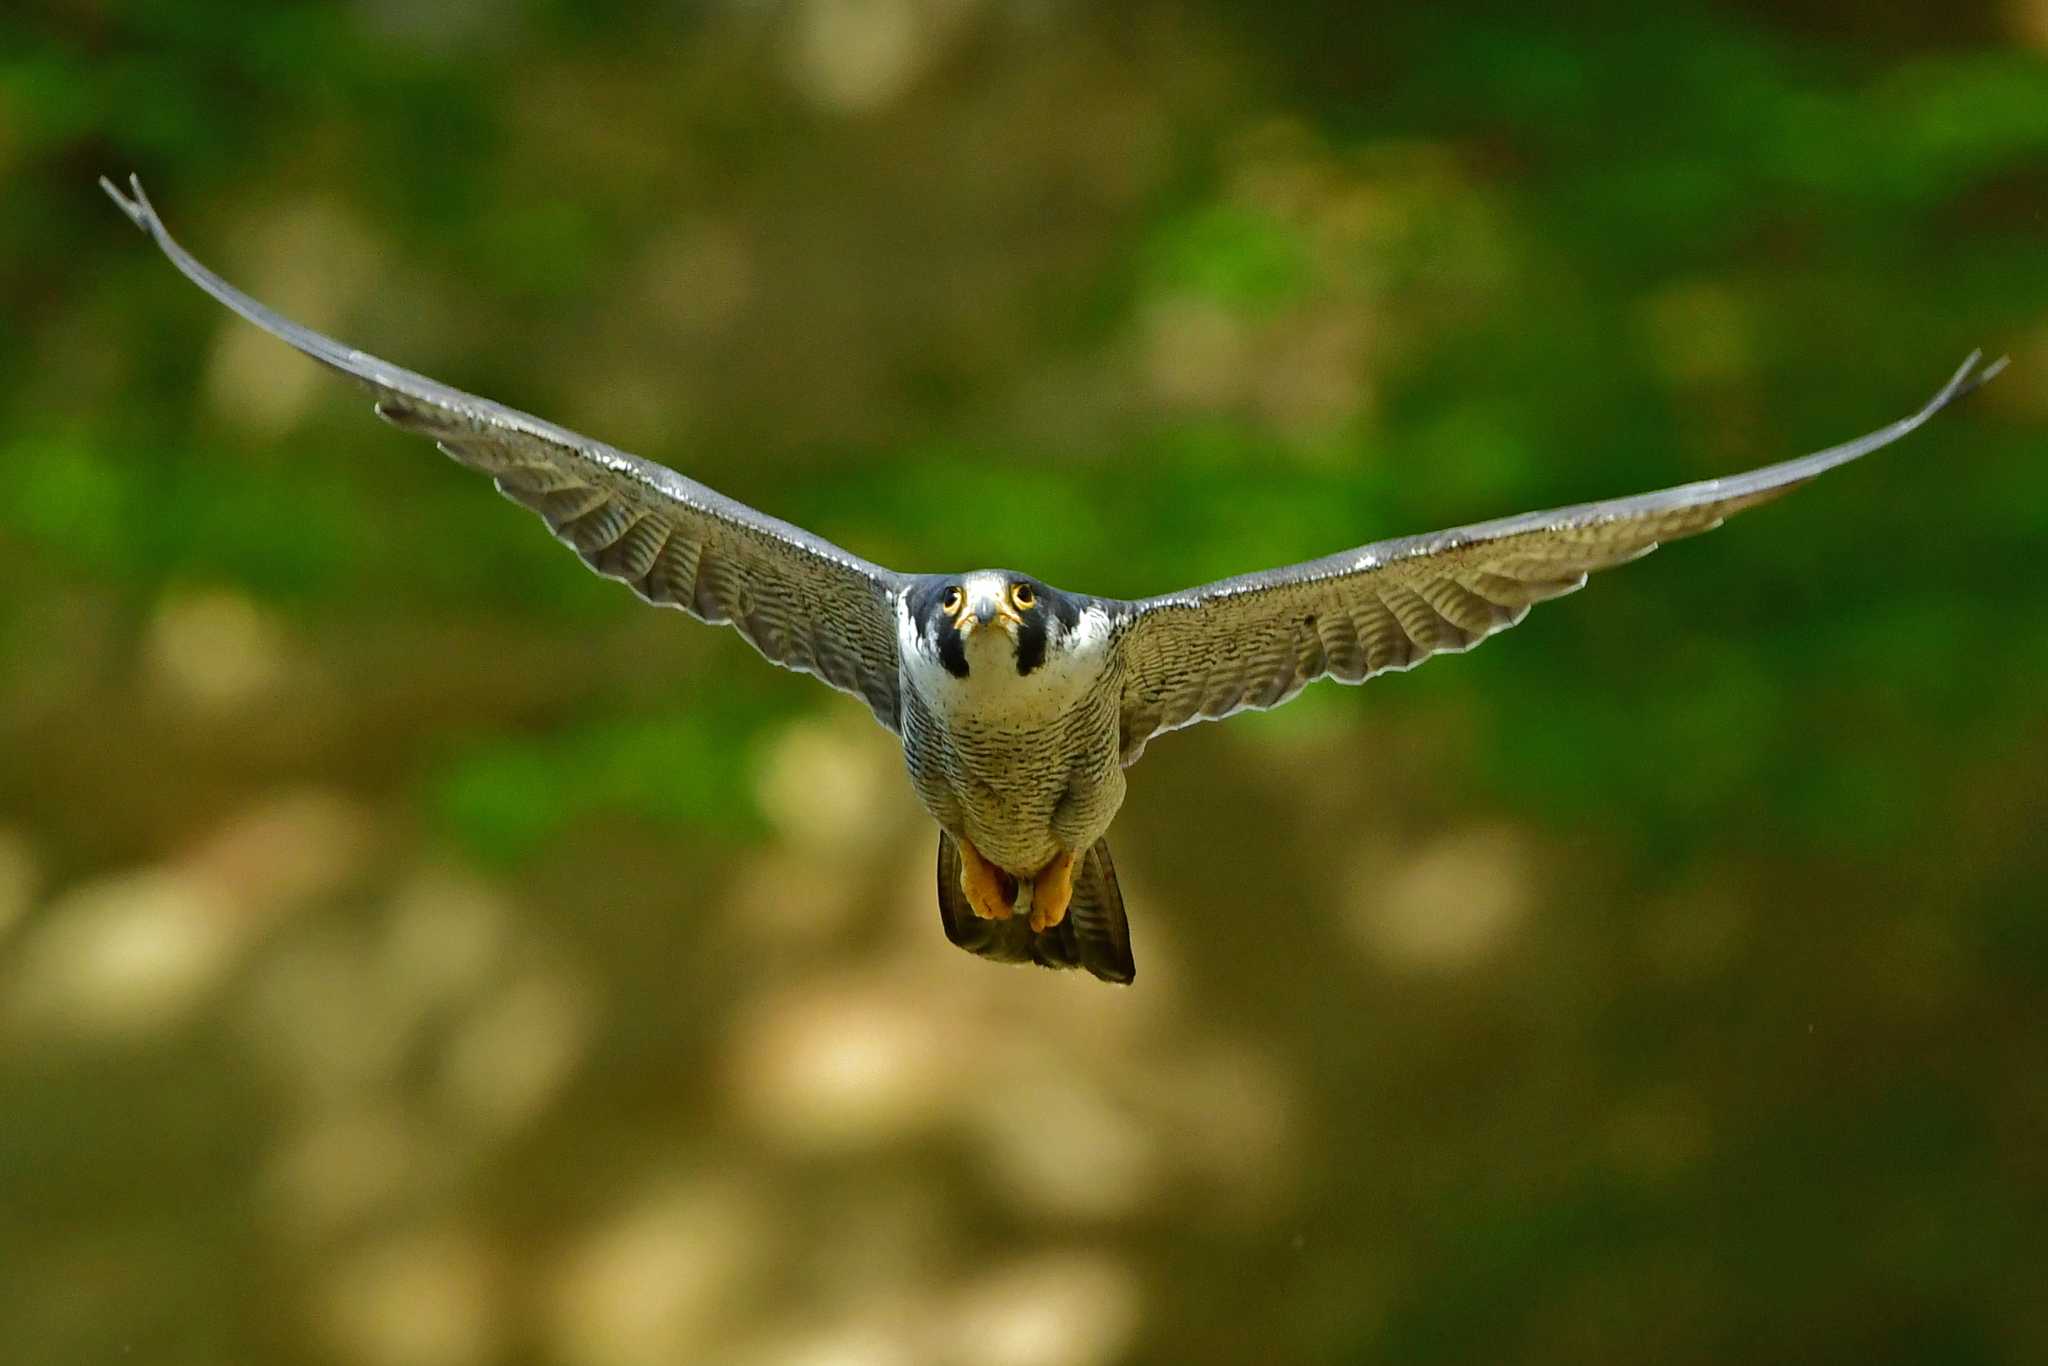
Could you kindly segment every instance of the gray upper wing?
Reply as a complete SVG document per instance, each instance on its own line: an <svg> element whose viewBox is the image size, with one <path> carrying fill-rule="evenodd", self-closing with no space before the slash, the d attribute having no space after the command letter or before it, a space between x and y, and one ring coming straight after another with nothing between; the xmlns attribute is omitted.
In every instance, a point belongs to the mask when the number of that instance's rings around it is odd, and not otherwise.
<svg viewBox="0 0 2048 1366"><path fill-rule="evenodd" d="M893 732L898 726L898 662L894 601L906 577L863 560L804 530L756 511L655 463L395 366L294 323L238 291L189 255L167 232L134 177L131 198L102 178L107 193L191 281L236 313L321 363L362 382L375 396L377 413L395 426L432 437L454 460L491 475L500 492L540 514L554 534L601 574L625 583L647 601L679 608L702 621L731 624L770 661L817 677L868 702L878 719Z"/></svg>
<svg viewBox="0 0 2048 1366"><path fill-rule="evenodd" d="M1122 634L1124 661L1121 732L1123 763L1134 762L1151 736L1197 722L1278 705L1323 676L1355 684L1384 671L1407 669L1438 652L1462 651L1521 620L1533 604L1581 588L1590 572L1641 557L1666 541L1709 530L1737 511L1779 497L1824 472L1898 440L2003 369L2003 358L1980 370L1974 353L1919 412L1846 444L1750 472L1635 496L1532 513L1429 534L1382 541L1290 567L1250 574L1142 601L1108 604Z"/></svg>

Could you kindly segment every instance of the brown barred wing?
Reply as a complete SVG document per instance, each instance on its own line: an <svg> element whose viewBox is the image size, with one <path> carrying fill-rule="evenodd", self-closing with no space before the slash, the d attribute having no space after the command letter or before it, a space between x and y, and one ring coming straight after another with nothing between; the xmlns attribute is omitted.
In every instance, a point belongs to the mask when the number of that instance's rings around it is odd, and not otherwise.
<svg viewBox="0 0 2048 1366"><path fill-rule="evenodd" d="M704 622L732 625L768 659L864 699L889 730L899 726L895 598L905 579L786 522L767 516L668 469L519 411L476 397L348 347L283 317L226 283L183 249L166 230L137 182L131 178L131 195L102 180L109 195L186 277L225 306L313 359L364 384L375 396L377 413L398 427L430 437L456 461L489 475L502 493L539 514L557 538L574 549L594 571L626 584L647 601L680 609Z"/></svg>
<svg viewBox="0 0 2048 1366"><path fill-rule="evenodd" d="M1125 664L1121 716L1122 762L1133 763L1151 737L1189 724L1282 704L1318 678L1355 684L1380 673L1412 667L1437 653L1462 651L1521 621L1533 604L1576 591L1592 572L1642 557L1662 543L1709 530L1737 511L1777 498L1824 472L1897 441L2004 368L2003 359L1981 369L1975 352L1920 411L1848 443L1732 477L1703 481L1646 494L1539 512L1429 534L1379 542L1292 567L1252 574L1138 602L1114 603Z"/></svg>

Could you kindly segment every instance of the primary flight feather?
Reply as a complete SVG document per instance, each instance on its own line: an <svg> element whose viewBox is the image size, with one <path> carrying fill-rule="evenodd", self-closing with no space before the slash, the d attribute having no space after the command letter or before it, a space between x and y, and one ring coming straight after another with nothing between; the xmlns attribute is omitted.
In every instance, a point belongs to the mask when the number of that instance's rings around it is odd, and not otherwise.
<svg viewBox="0 0 2048 1366"><path fill-rule="evenodd" d="M987 958L1085 970L1106 981L1131 982L1135 970L1124 908L1104 835L1125 794L1124 771L1158 733L1284 702L1321 677L1352 683L1472 645L1520 621L1533 604L1577 590L1590 572L1634 559L1900 439L2004 368L1972 354L1920 411L1848 443L1735 476L1365 545L1319 559L1134 602L1065 592L1013 570L913 576L886 569L650 461L398 367L292 322L227 284L175 242L132 176L128 195L103 178L104 189L189 280L243 318L372 390L378 415L490 476L503 494L533 510L597 572L708 623L729 623L766 658L861 698L901 741L915 790L940 827L937 898L949 940Z"/></svg>

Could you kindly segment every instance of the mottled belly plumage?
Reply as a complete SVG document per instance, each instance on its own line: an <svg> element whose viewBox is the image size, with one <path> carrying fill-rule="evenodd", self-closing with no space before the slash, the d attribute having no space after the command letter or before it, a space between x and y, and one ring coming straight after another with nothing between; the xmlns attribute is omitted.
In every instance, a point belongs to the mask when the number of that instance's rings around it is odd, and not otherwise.
<svg viewBox="0 0 2048 1366"><path fill-rule="evenodd" d="M1084 853L1106 830L1124 795L1114 688L1097 688L1081 696L1070 709L1051 717L960 710L941 722L914 687L906 687L903 734L907 766L921 800L943 829L971 841L984 857L1018 877L1032 876L1062 850Z"/></svg>

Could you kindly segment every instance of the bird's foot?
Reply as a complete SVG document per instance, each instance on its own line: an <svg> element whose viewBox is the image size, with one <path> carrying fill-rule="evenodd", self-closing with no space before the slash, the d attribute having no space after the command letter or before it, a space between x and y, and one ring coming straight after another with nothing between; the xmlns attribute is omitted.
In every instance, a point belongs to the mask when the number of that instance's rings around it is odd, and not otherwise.
<svg viewBox="0 0 2048 1366"><path fill-rule="evenodd" d="M1072 875L1075 858L1073 853L1063 851L1030 881L1031 891L1025 908L1031 931L1041 932L1058 926L1065 918L1073 893Z"/></svg>
<svg viewBox="0 0 2048 1366"><path fill-rule="evenodd" d="M956 837L954 841L961 857L960 887L975 915L983 919L1002 920L1012 915L1011 896L1004 887L1005 881L1015 883L996 866L987 861L969 841Z"/></svg>

